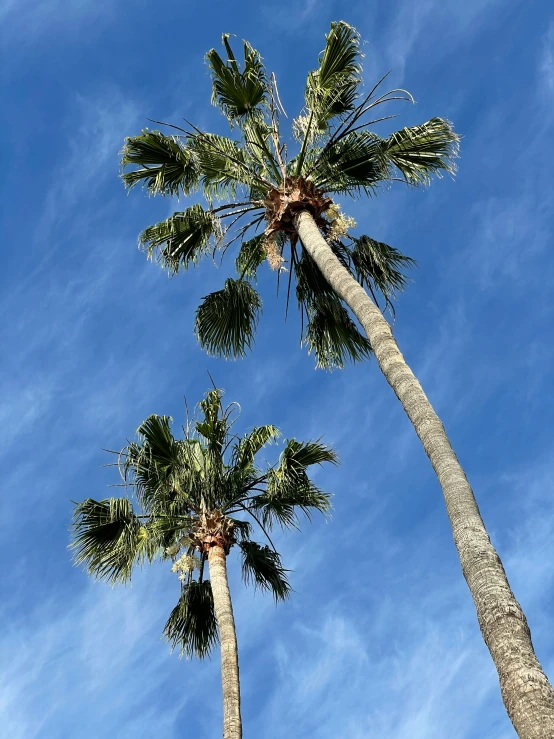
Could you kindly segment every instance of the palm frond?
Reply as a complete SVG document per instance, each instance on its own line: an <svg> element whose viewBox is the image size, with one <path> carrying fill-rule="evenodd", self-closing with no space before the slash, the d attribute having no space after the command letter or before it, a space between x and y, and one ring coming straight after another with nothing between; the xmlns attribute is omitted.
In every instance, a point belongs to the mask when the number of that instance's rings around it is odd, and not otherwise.
<svg viewBox="0 0 554 739"><path fill-rule="evenodd" d="M280 432L278 428L272 425L256 426L251 432L243 437L234 447L231 462L232 466L241 470L247 470L251 468L254 462L256 454L268 443L275 440L280 436Z"/></svg>
<svg viewBox="0 0 554 739"><path fill-rule="evenodd" d="M272 139L278 136L278 131L265 122L258 119L245 120L241 126L245 147L248 151L252 160L258 163L259 167L259 174L269 178L273 177L279 182L282 176L279 168L279 164L272 148Z"/></svg>
<svg viewBox="0 0 554 739"><path fill-rule="evenodd" d="M212 78L212 103L221 109L231 125L253 116L262 117L263 109L267 106L269 89L266 73L259 54L250 44L244 41L244 62L242 72L240 69L228 40L230 34L223 34L222 40L225 48L227 60L223 61L215 49L211 49L206 56Z"/></svg>
<svg viewBox="0 0 554 739"><path fill-rule="evenodd" d="M297 474L294 479L275 473L269 475L267 491L254 497L249 500L249 508L256 514L261 516L262 524L271 530L277 523L282 529L299 528L299 520L298 513L302 512L310 521L312 512L317 511L326 515L331 509L329 494L322 491L309 480L307 473L304 471Z"/></svg>
<svg viewBox="0 0 554 739"><path fill-rule="evenodd" d="M294 504L290 502L289 497L281 492L276 495L277 485L272 483L271 492L269 489L265 492L252 497L248 502L248 508L256 515L260 515L263 526L270 530L277 524L283 529L287 529L298 528L298 516L295 510ZM274 481L274 474L270 474L270 483Z"/></svg>
<svg viewBox="0 0 554 739"><path fill-rule="evenodd" d="M363 285L372 289L377 288L388 301L405 288L408 280L403 271L416 265L415 260L402 254L396 249L382 242L377 241L366 235L357 238L351 237L354 246L351 251L351 257L357 279Z"/></svg>
<svg viewBox="0 0 554 739"><path fill-rule="evenodd" d="M230 519L233 523L234 527L234 533L239 542L245 541L249 540L252 534L253 528L251 524L248 521L232 518Z"/></svg>
<svg viewBox="0 0 554 739"><path fill-rule="evenodd" d="M269 472L266 492L250 498L247 506L261 515L263 524L270 528L277 523L284 528L298 527L297 510L303 512L309 519L313 511L327 513L330 508L330 496L317 488L310 479L307 472L309 467L327 462L338 465L338 456L332 449L318 441L314 442L300 442L292 438L287 443L280 457L277 467Z"/></svg>
<svg viewBox="0 0 554 739"><path fill-rule="evenodd" d="M235 262L236 270L240 277L244 277L254 278L258 268L266 258L266 253L263 245L266 238L265 234L260 234L242 243Z"/></svg>
<svg viewBox="0 0 554 739"><path fill-rule="evenodd" d="M139 244L147 253L149 259L156 259L165 270L176 275L181 267L188 268L191 264L196 265L203 254L207 253L211 237L221 235L221 226L219 220L212 214L205 211L200 205L196 204L183 211L175 213L168 219L149 227L142 232L139 238Z"/></svg>
<svg viewBox="0 0 554 739"><path fill-rule="evenodd" d="M304 248L302 248L300 259L294 260L294 271L297 283L296 290L296 295L300 309L308 302L314 301L319 296L332 293L332 289L317 265Z"/></svg>
<svg viewBox="0 0 554 739"><path fill-rule="evenodd" d="M307 345L310 353L314 351L317 361L317 366L326 369L343 368L348 360L355 362L366 360L372 353L371 345L366 337L361 334L348 312L339 299L334 293L328 292L319 295L308 302L306 307L308 319L302 342Z"/></svg>
<svg viewBox="0 0 554 739"><path fill-rule="evenodd" d="M263 546L250 540L245 540L238 543L243 555L242 566L242 572L245 583L250 584L272 593L275 601L284 600L290 595L291 589L287 579L286 572L282 565L280 555L267 546Z"/></svg>
<svg viewBox="0 0 554 739"><path fill-rule="evenodd" d="M195 330L200 345L210 354L227 358L236 358L244 356L251 347L262 306L261 297L247 280L236 280L228 278L222 290L210 294L204 297L196 313Z"/></svg>
<svg viewBox="0 0 554 739"><path fill-rule="evenodd" d="M292 478L309 467L316 465L320 465L326 462L336 465L339 463L338 455L333 449L319 441L311 442L301 442L294 439L289 439L281 455L277 471L280 475L284 475L288 478Z"/></svg>
<svg viewBox="0 0 554 739"><path fill-rule="evenodd" d="M175 465L178 460L178 451L175 439L171 430L171 417L163 415L151 414L145 421L141 423L137 430L137 434L143 443L141 451L144 458L148 458L149 462L155 464L157 469L165 472L171 469Z"/></svg>
<svg viewBox="0 0 554 739"><path fill-rule="evenodd" d="M181 656L204 658L210 654L218 640L218 632L213 601L213 597L210 580L206 580L200 583L193 581L183 586L178 605L173 609L165 626L163 632L172 649L179 647Z"/></svg>
<svg viewBox="0 0 554 739"><path fill-rule="evenodd" d="M90 498L75 506L72 527L73 538L70 546L74 551L74 560L76 564L85 564L89 574L101 579L105 579L112 583L130 581L133 566L144 552L141 548L141 528L140 520L134 513L131 502L126 498L115 498L97 501Z"/></svg>
<svg viewBox="0 0 554 739"><path fill-rule="evenodd" d="M452 124L448 121L440 118L434 118L423 124L401 129L393 134L386 140L384 148L386 156L397 169L408 183L414 185L425 185L429 183L433 174L440 176L443 172L454 174L456 170L455 161L458 155L460 136L454 132Z"/></svg>
<svg viewBox="0 0 554 739"><path fill-rule="evenodd" d="M263 184L263 180L259 173L259 165L249 156L248 151L237 142L226 137L208 133L199 133L191 137L190 146L196 157L200 174L200 183L207 198L235 198L238 190L242 188L246 190L253 186Z"/></svg>
<svg viewBox="0 0 554 739"><path fill-rule="evenodd" d="M328 121L335 117L340 117L353 109L357 96L357 90L361 80L361 69L360 38L355 29L344 22L332 22L330 32L326 36L326 45L319 58L319 67L308 74L305 95L307 110L314 113L314 124L319 131L324 132L327 128Z"/></svg>
<svg viewBox="0 0 554 739"><path fill-rule="evenodd" d="M177 137L165 135L158 131L151 131L144 129L139 136L126 138L122 153L121 164L123 168L134 165L139 168L125 173L121 177L128 189L142 183L150 193L176 196L181 192L186 195L195 190L199 182L199 173L195 155Z"/></svg>
<svg viewBox="0 0 554 739"><path fill-rule="evenodd" d="M163 556L168 540L167 531L160 530L155 524L155 521L149 520L146 525L141 525L138 534L138 538L136 556L138 562L145 561L152 562L159 556ZM175 525L172 529L171 534L174 535ZM179 521L179 527L182 528L182 521Z"/></svg>
<svg viewBox="0 0 554 739"><path fill-rule="evenodd" d="M322 150L321 154L312 167L311 178L317 187L329 193L343 193L352 195L361 192L371 195L382 181L389 179L390 173L390 157L387 158L382 139L368 130L351 132L339 140L333 145Z"/></svg>
<svg viewBox="0 0 554 739"><path fill-rule="evenodd" d="M166 416L150 415L137 429L140 443L132 442L127 445L122 462L122 466L125 479L134 485L138 500L148 509L158 506L166 507L178 497L179 480L182 469L180 449L172 434L170 424L171 418ZM182 512L189 510L185 507Z"/></svg>
<svg viewBox="0 0 554 739"><path fill-rule="evenodd" d="M195 427L198 433L202 435L208 444L209 449L215 452L220 457L230 426L228 415L223 410L221 401L223 396L223 391L219 389L213 389L208 391L198 405L202 413L202 420L196 422Z"/></svg>

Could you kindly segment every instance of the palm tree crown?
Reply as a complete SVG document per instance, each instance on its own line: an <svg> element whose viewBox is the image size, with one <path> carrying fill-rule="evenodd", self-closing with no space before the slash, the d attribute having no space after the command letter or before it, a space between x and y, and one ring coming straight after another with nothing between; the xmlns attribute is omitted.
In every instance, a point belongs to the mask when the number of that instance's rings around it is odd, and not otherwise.
<svg viewBox="0 0 554 739"><path fill-rule="evenodd" d="M245 41L242 65L235 57L227 35L223 35L224 59L213 49L206 55L212 78L212 102L223 112L236 136L231 138L204 132L187 122L185 128L174 126L172 135L146 129L138 136L127 138L122 152L123 180L129 189L141 183L151 194L171 196L203 194L204 205L197 203L144 230L138 241L148 254L172 274L196 264L202 256L238 246L235 260L236 276L227 278L222 289L206 296L196 312L195 329L200 344L211 354L227 357L242 357L251 345L263 303L255 287L256 272L265 260L276 273L278 282L286 282L287 308L293 279L302 319L302 342L315 354L319 367L342 367L347 359L362 360L372 349L341 300L322 277L320 270L299 241L294 225L295 214L308 209L338 259L376 299L380 294L386 307L406 283L405 269L414 261L368 235L351 236L348 232L355 224L332 198L339 196L371 195L398 179L411 186L427 185L432 175L453 172L459 139L448 121L436 117L420 125L404 128L383 139L370 127L395 115L375 117L375 111L386 102L414 99L403 89L380 93L381 81L366 93L362 93L360 40L354 28L343 22L333 22L316 69L307 75L304 108L292 124L293 142L286 142L281 135L282 107L274 75L267 75L258 52Z"/></svg>
<svg viewBox="0 0 554 739"><path fill-rule="evenodd" d="M330 495L321 491L308 476L308 467L326 462L337 463L335 452L319 442L286 441L277 464L261 466L255 462L257 455L266 445L279 437L279 429L270 425L256 427L241 438L232 432L234 404L223 408L221 390L211 390L200 403L201 419L185 428L182 440L173 437L170 417L151 415L138 429L138 442L130 442L120 454L118 464L129 496L100 500L88 499L76 505L74 512L72 545L76 564L85 563L89 574L112 583L129 581L134 567L157 559L171 560L181 582L181 596L163 631L172 645L188 656L206 657L217 641L217 628L210 580L204 577L204 567L210 547L217 543L227 553L236 544L241 551L243 580L271 593L277 601L285 599L290 591L287 574L269 536L275 524L288 528L297 526L299 511L309 516L314 511L328 512ZM263 545L251 539L256 526L268 542Z"/></svg>

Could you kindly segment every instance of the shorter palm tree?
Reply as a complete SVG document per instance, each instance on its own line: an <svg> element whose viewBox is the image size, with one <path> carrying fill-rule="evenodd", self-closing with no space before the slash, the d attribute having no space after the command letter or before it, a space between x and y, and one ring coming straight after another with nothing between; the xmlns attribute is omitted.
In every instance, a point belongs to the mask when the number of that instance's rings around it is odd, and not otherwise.
<svg viewBox="0 0 554 739"><path fill-rule="evenodd" d="M279 430L272 425L259 426L240 438L232 432L237 404L222 407L222 391L214 389L199 403L201 419L186 426L182 440L173 437L170 417L151 415L138 428L139 441L129 443L119 455L117 464L131 495L97 501L90 498L75 506L72 530L75 563L86 565L89 575L115 583L129 581L134 566L159 559L171 561L181 583L180 597L163 630L173 648L179 647L181 655L206 657L220 641L223 694L223 739L239 739L242 735L237 641L227 573L227 555L235 544L240 550L244 581L272 593L276 601L286 599L291 592L286 572L269 534L276 523L283 528L297 527L300 511L309 518L313 511L328 512L330 495L321 491L308 476L308 468L324 462L338 463L335 452L319 442L287 441L276 465L257 466L255 457L269 443L279 438ZM256 526L268 541L262 545L251 538ZM206 560L209 565L210 580L204 577Z"/></svg>

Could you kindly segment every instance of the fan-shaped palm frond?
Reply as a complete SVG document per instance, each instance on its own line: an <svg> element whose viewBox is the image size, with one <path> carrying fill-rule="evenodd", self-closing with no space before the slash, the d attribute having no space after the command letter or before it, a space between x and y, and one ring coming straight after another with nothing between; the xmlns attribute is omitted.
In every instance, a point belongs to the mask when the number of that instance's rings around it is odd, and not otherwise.
<svg viewBox="0 0 554 739"><path fill-rule="evenodd" d="M228 40L230 34L223 34L222 38L227 58L224 62L215 49L211 49L206 56L212 77L212 102L219 107L232 125L254 116L260 118L263 114L263 109L268 103L269 88L266 73L259 54L249 43L244 42L244 62L242 72Z"/></svg>
<svg viewBox="0 0 554 739"><path fill-rule="evenodd" d="M243 242L237 255L235 264L237 272L241 278L243 277L254 278L258 268L266 258L266 252L264 246L264 242L266 238L265 234L258 234L252 238Z"/></svg>
<svg viewBox="0 0 554 739"><path fill-rule="evenodd" d="M262 306L260 296L247 280L226 279L224 288L204 297L196 313L195 331L200 345L211 354L228 358L242 357L251 346Z"/></svg>
<svg viewBox="0 0 554 739"><path fill-rule="evenodd" d="M217 643L218 635L217 623L215 615L211 584L208 579L201 582L192 581L182 587L181 595L178 604L172 611L162 633L171 645L172 649L179 648L181 656L204 658L209 655Z"/></svg>
<svg viewBox="0 0 554 739"><path fill-rule="evenodd" d="M166 470L174 466L178 458L178 452L175 439L171 430L171 416L152 414L145 421L141 423L137 430L137 434L143 445L147 457L160 469Z"/></svg>
<svg viewBox="0 0 554 739"><path fill-rule="evenodd" d="M149 227L142 232L139 238L139 243L146 251L150 259L155 259L169 272L174 274L178 273L180 267L188 268L192 262L195 266L202 255L207 252L211 237L221 237L222 229L218 218L209 212L205 211L200 205L196 204L181 212L176 212L168 219Z"/></svg>
<svg viewBox="0 0 554 739"><path fill-rule="evenodd" d="M388 302L394 297L396 292L402 291L406 286L408 279L403 271L416 265L415 260L402 254L396 249L382 242L377 241L365 235L358 238L350 237L354 245L351 251L351 257L357 279L363 285L373 290L377 288Z"/></svg>
<svg viewBox="0 0 554 739"><path fill-rule="evenodd" d="M326 130L328 121L333 118L342 116L353 109L361 79L359 35L354 28L342 21L331 23L331 30L326 36L326 46L320 55L318 68L308 74L305 95L307 111L314 112L314 124L322 133Z"/></svg>
<svg viewBox="0 0 554 739"><path fill-rule="evenodd" d="M167 136L158 131L151 131L144 129L139 136L126 138L122 153L121 163L123 167L136 165L140 168L122 174L122 178L126 186L130 189L139 184L143 184L150 193L176 196L181 192L186 195L195 190L199 182L199 171L195 155L176 136Z"/></svg>
<svg viewBox="0 0 554 739"><path fill-rule="evenodd" d="M253 530L252 524L248 521L243 520L234 518L229 518L233 523L235 535L239 543L250 540Z"/></svg>
<svg viewBox="0 0 554 739"><path fill-rule="evenodd" d="M295 259L294 264L294 271L297 281L296 294L300 309L305 308L306 304L312 302L322 295L330 294L332 290L319 269L313 260L303 248L300 259Z"/></svg>
<svg viewBox="0 0 554 739"><path fill-rule="evenodd" d="M283 568L279 554L267 546L263 546L253 541L249 540L238 543L243 556L242 563L242 572L244 581L248 584L252 583L255 586L272 593L275 601L284 600L290 595L291 589L286 576L287 571Z"/></svg>
<svg viewBox="0 0 554 739"><path fill-rule="evenodd" d="M385 152L387 157L410 185L428 185L433 174L440 176L442 172L455 173L456 169L455 160L458 154L459 144L459 137L454 131L450 122L440 118L433 118L426 123L402 129L394 133L385 142Z"/></svg>
<svg viewBox="0 0 554 739"><path fill-rule="evenodd" d="M85 564L89 573L100 579L105 579L112 583L130 581L133 566L145 551L141 544L144 538L142 534L140 519L135 515L131 502L126 498L99 500L88 499L75 506L72 527L74 536L71 546L75 553L74 557L76 564Z"/></svg>
<svg viewBox="0 0 554 739"><path fill-rule="evenodd" d="M342 193L351 195L361 192L371 195L380 184L387 181L390 177L390 163L385 154L385 148L382 139L370 131L364 130L351 132L332 146L322 151L321 155L312 169L311 176L317 187L324 191L331 193Z"/></svg>
<svg viewBox="0 0 554 739"><path fill-rule="evenodd" d="M278 183L282 176L279 159L272 149L277 133L276 124L272 125L258 119L249 119L243 123L241 127L245 149L248 151L250 159L258 164L258 174L262 177L268 179L275 178Z"/></svg>
<svg viewBox="0 0 554 739"><path fill-rule="evenodd" d="M264 525L271 529L277 522L282 528L298 527L297 509L309 518L315 510L325 514L331 509L329 496L314 485L307 473L309 467L326 462L338 464L338 457L334 451L320 442L300 442L291 438L280 456L278 466L269 472L266 491L249 499L247 506L261 516Z"/></svg>
<svg viewBox="0 0 554 739"><path fill-rule="evenodd" d="M305 472L307 468L325 463L338 464L338 457L336 453L333 449L319 441L311 442L300 442L295 439L291 439L287 441L285 448L281 454L277 470L279 474L288 478L294 477L297 474Z"/></svg>
<svg viewBox="0 0 554 739"><path fill-rule="evenodd" d="M224 136L207 133L198 133L191 136L189 145L196 157L200 174L200 180L204 193L209 198L234 198L239 189L247 194L248 189L254 185L261 186L265 184L263 178L259 172L259 164L248 155L248 151L237 142Z"/></svg>
<svg viewBox="0 0 554 739"><path fill-rule="evenodd" d="M249 502L249 509L259 515L264 526L271 530L277 523L282 529L299 528L299 520L298 513L302 512L310 521L313 513L317 511L325 515L329 513L331 507L329 495L318 488L310 481L305 471L296 475L294 479L280 475L276 471L270 474L266 491L252 498Z"/></svg>
<svg viewBox="0 0 554 739"><path fill-rule="evenodd" d="M232 466L242 470L247 470L251 468L254 463L255 457L262 448L268 443L277 439L280 435L279 429L272 425L257 426L234 446L232 457Z"/></svg>
<svg viewBox="0 0 554 739"><path fill-rule="evenodd" d="M198 433L202 435L207 443L207 449L221 458L221 467L223 463L222 451L231 426L229 408L227 412L223 409L222 402L223 392L218 389L213 389L208 391L198 405L202 413L202 419L195 423L195 427ZM211 464L215 461L212 455Z"/></svg>
<svg viewBox="0 0 554 739"><path fill-rule="evenodd" d="M345 307L334 293L328 292L319 295L307 304L307 310L308 320L302 342L307 345L310 353L313 351L317 359L317 366L326 369L343 368L348 360L355 362L362 361L370 356L372 352L371 346L367 338L360 333Z"/></svg>
<svg viewBox="0 0 554 739"><path fill-rule="evenodd" d="M169 417L152 415L147 418L137 430L141 443L132 442L126 447L122 463L125 479L133 483L138 498L143 504L147 505L154 495L158 493L161 487L173 488L174 475L179 458L178 448L171 433Z"/></svg>

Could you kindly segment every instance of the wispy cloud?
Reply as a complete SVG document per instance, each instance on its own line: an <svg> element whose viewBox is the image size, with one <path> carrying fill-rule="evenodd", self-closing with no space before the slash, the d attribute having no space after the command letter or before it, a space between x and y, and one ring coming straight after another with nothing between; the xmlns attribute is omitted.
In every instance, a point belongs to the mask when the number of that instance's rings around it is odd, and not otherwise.
<svg viewBox="0 0 554 739"><path fill-rule="evenodd" d="M61 0L46 0L42 2L31 0L2 0L0 7L0 24L5 25L9 24L10 32L5 38L7 43L26 47L36 41L37 37L44 37L55 32L68 33L85 23L89 24L110 16L112 6L105 6L97 3L92 0L69 0L65 3Z"/></svg>
<svg viewBox="0 0 554 739"><path fill-rule="evenodd" d="M402 80L405 76L407 63L415 61L411 56L416 52L425 54L425 59L417 59L418 62L429 63L432 67L466 40L475 37L481 26L486 25L490 18L490 14L499 3L499 0L469 0L463 3L445 2L438 0L421 0L415 3L404 0L395 4L386 18L386 27L384 31L382 27L384 20L379 14L373 14L368 18L364 12L364 24L368 22L368 33L363 33L369 40L367 48L367 68L370 78L380 76L390 68L393 72L393 79ZM380 43L379 38L386 38L386 43ZM366 5L361 5L360 10L365 9Z"/></svg>
<svg viewBox="0 0 554 739"><path fill-rule="evenodd" d="M554 93L554 21L551 22L543 39L540 57L539 67L543 82L546 89L550 94Z"/></svg>

